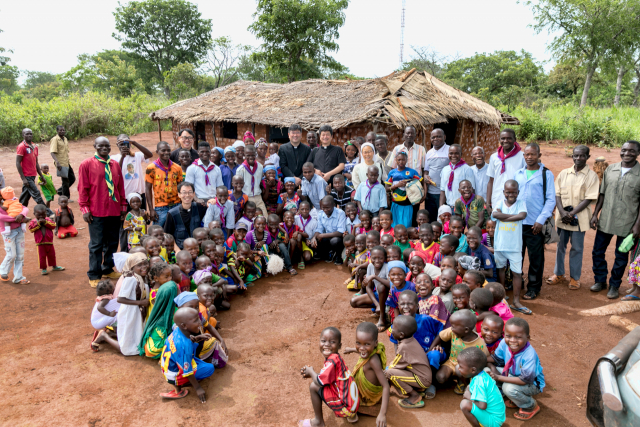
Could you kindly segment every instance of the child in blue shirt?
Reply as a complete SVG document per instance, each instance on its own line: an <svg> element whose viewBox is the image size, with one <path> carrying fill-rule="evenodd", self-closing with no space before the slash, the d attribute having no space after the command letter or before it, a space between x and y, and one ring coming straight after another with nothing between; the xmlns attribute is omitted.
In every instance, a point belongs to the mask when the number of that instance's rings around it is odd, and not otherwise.
<svg viewBox="0 0 640 427"><path fill-rule="evenodd" d="M509 407L520 409L513 416L520 420L529 420L541 410L533 396L542 392L545 386L545 381L542 367L538 355L529 342L529 324L522 318L514 317L507 321L505 327L504 338L492 356L488 357L488 362L497 366L490 365L491 371L489 375L496 381L502 384L502 392L509 400L504 403ZM502 367L502 369L496 368L496 366Z"/></svg>
<svg viewBox="0 0 640 427"><path fill-rule="evenodd" d="M531 311L520 302L520 294L522 286L522 224L527 215L526 204L524 200L518 200L519 188L518 183L514 180L507 180L504 186L504 199L495 207L491 217L496 223L494 246L495 263L498 270L498 277L501 284L505 286L505 270L508 261L513 275L513 303L510 308L525 314L531 314Z"/></svg>
<svg viewBox="0 0 640 427"><path fill-rule="evenodd" d="M368 180L361 184L357 187L354 200L357 202L359 211L369 210L374 216L378 216L380 210L387 207L387 199L385 187L378 182L379 171L377 166L373 165L368 167L366 176Z"/></svg>
<svg viewBox="0 0 640 427"><path fill-rule="evenodd" d="M464 393L462 401L460 405L463 414L472 426L497 427L502 426L506 419L505 410L505 404L496 383L486 371L484 370L487 364L487 357L478 347L470 347L462 350L458 356L458 369L461 375L466 378L471 380L469 385Z"/></svg>
<svg viewBox="0 0 640 427"><path fill-rule="evenodd" d="M386 301L386 305L390 308L389 314L392 322L399 315L398 300L400 293L405 290L410 290L415 292L415 287L414 283L405 280L406 275L409 271L405 264L401 261L391 261L387 263L388 277L391 284L389 295Z"/></svg>

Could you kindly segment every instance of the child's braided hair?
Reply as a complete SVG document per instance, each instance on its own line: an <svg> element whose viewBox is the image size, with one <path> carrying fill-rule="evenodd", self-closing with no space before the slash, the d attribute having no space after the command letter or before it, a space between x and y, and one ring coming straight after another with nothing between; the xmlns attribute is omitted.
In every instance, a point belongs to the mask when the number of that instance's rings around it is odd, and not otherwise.
<svg viewBox="0 0 640 427"><path fill-rule="evenodd" d="M155 279L156 278L164 271L171 267L166 262L162 261L163 262L158 262L152 265L148 274L151 279Z"/></svg>

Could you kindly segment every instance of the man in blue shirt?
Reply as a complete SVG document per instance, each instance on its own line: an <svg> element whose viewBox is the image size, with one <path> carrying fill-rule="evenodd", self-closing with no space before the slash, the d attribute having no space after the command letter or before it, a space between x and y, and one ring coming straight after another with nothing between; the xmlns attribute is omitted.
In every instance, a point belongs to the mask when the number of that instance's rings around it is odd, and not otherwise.
<svg viewBox="0 0 640 427"><path fill-rule="evenodd" d="M522 230L523 242L523 258L526 251L529 251L529 263L527 291L523 297L526 301L536 299L541 290L544 267L544 252L545 236L543 232L543 226L546 220L551 216L556 204L555 196L554 177L552 172L547 169L540 162L541 154L539 144L531 143L525 147L524 156L526 167L517 171L513 179L518 182L520 191L518 199L526 201L527 215L524 221ZM542 171L546 172L546 193L542 190L545 188Z"/></svg>
<svg viewBox="0 0 640 427"><path fill-rule="evenodd" d="M318 217L318 224L311 242L312 247L317 247L319 256L327 262L333 261L337 266L343 263L341 255L344 247L343 242L343 234L345 230L346 216L344 211L335 208L335 203L332 196L326 196L321 199L320 205L322 210Z"/></svg>
<svg viewBox="0 0 640 427"><path fill-rule="evenodd" d="M327 183L319 175L315 174L314 166L312 162L308 162L303 165L303 178L301 182L301 191L302 199L306 198L312 205L312 211L311 216L316 217L320 208L320 201L326 194L326 187Z"/></svg>
<svg viewBox="0 0 640 427"><path fill-rule="evenodd" d="M354 199L358 205L359 211L368 210L372 213L374 217L377 217L380 210L387 207L387 199L386 190L384 186L378 182L379 170L375 165L373 166L369 166L367 170L367 181L358 186Z"/></svg>

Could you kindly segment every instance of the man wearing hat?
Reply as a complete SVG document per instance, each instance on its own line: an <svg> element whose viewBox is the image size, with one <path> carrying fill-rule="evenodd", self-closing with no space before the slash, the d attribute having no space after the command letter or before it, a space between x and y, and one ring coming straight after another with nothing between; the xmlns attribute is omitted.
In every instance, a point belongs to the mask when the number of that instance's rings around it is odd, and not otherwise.
<svg viewBox="0 0 640 427"><path fill-rule="evenodd" d="M210 146L207 142L201 141L198 146L198 151L199 159L195 161L192 165L187 168L185 181L192 183L195 187L196 203L206 204L206 201L216 196L216 188L223 185L221 169L211 160L217 157L219 163L220 154L216 149L212 157L212 152Z"/></svg>

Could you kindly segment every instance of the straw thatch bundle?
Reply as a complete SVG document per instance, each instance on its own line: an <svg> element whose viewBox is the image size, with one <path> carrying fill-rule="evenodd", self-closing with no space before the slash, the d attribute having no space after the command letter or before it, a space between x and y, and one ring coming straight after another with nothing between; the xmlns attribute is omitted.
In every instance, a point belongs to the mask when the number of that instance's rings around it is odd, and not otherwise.
<svg viewBox="0 0 640 427"><path fill-rule="evenodd" d="M445 122L449 119L469 119L475 122L497 126L506 122L517 124L517 119L508 116L486 103L446 84L425 72L414 71L397 72L383 78L367 80L308 80L285 84L272 84L259 82L239 81L193 98L176 103L150 114L153 120L171 119L183 124L206 121L213 122L225 121L254 123L286 128L292 123L299 123L304 129L316 129L322 124L330 124L335 130L354 123L371 122L386 123L401 128L409 124L425 130L432 124Z"/></svg>
<svg viewBox="0 0 640 427"><path fill-rule="evenodd" d="M622 301L615 303L591 309L581 311L577 314L584 316L593 316L616 315L632 313L633 312L640 311L640 301Z"/></svg>

